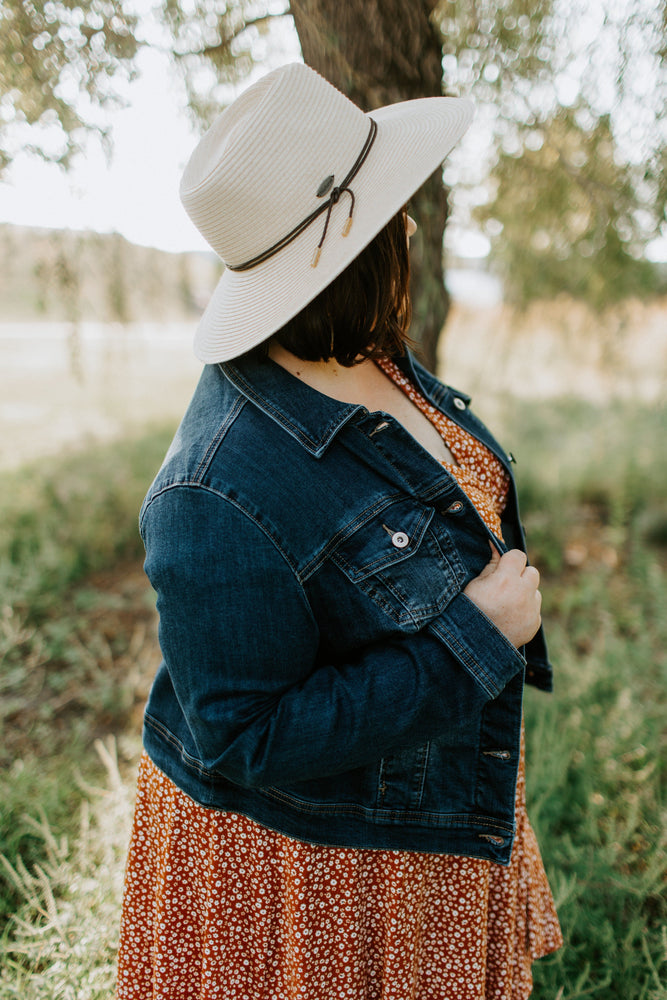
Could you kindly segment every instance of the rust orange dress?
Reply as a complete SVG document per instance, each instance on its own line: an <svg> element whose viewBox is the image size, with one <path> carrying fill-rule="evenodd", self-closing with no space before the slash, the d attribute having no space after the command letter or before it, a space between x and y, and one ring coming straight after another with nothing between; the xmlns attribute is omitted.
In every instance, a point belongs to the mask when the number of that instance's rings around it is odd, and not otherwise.
<svg viewBox="0 0 667 1000"><path fill-rule="evenodd" d="M524 750L522 741L516 800L517 831L509 866L463 857L402 851L345 849L303 843L268 829L242 815L201 807L176 787L144 754L140 766L133 832L127 867L118 968L117 1000L526 1000L532 989L531 961L555 950L563 943L553 901L525 804ZM476 506L484 520L498 535L508 484L503 467L480 442L432 407L391 361L381 361L380 366L438 428L458 464L447 467Z"/></svg>

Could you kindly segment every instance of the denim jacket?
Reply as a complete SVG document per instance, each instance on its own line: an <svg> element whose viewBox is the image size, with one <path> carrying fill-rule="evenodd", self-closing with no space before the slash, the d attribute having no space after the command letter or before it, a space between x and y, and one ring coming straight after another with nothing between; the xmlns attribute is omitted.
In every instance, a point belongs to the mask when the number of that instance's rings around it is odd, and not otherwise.
<svg viewBox="0 0 667 1000"><path fill-rule="evenodd" d="M144 744L155 764L194 800L207 807L238 812L294 838L320 844L461 854L508 864L512 844L524 680L548 691L552 676L541 632L520 652L462 592L490 559L490 540L500 551L524 545L513 478L503 522L503 541L490 532L456 481L392 416L323 396L271 361L247 357L205 368L191 403L142 508L140 523L146 550L146 572L157 593L162 660L145 713ZM430 402L483 441L511 473L507 455L470 411L468 397L440 383L408 355L400 364Z"/></svg>

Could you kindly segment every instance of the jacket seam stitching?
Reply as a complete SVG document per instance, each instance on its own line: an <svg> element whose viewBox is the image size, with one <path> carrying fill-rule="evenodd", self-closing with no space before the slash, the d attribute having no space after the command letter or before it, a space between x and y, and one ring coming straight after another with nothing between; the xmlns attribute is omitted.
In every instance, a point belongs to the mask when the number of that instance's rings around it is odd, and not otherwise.
<svg viewBox="0 0 667 1000"><path fill-rule="evenodd" d="M421 750L423 759L422 758L420 769L420 785L415 805L415 808L421 809L426 783L427 770L430 757L431 747L430 741L428 741Z"/></svg>
<svg viewBox="0 0 667 1000"><path fill-rule="evenodd" d="M338 531L317 553L302 569L302 573L304 580L313 575L318 568L330 557L332 553L376 516L397 502L405 500L405 493L398 492L386 497L381 501L368 506L358 513L355 518Z"/></svg>
<svg viewBox="0 0 667 1000"><path fill-rule="evenodd" d="M367 815L372 814L376 816L393 817L424 822L438 823L444 815L450 820L466 826L482 826L493 829L501 829L511 834L512 827L500 820L495 820L475 814L436 812L432 810L365 807L354 803L337 802L327 803L310 802L290 795L275 787L269 786L258 789L264 796L284 802L301 812L313 814L320 813Z"/></svg>
<svg viewBox="0 0 667 1000"><path fill-rule="evenodd" d="M239 394L237 399L234 403L229 412L218 428L210 442L207 449L194 473L193 478L195 482L200 482L211 463L223 439L230 427L244 407L247 401L243 396Z"/></svg>
<svg viewBox="0 0 667 1000"><path fill-rule="evenodd" d="M300 799L274 786L267 786L257 789L262 796L291 805L294 809L306 814L354 815L362 818L371 815L388 819L393 818L439 826L442 817L446 817L449 825L459 825L465 827L484 827L488 829L501 830L509 836L513 836L514 828L504 821L475 813L451 813L423 810L419 807L407 809L368 807L359 804L342 802L320 803ZM146 714L145 723L171 745L178 750L185 765L198 773L201 777L214 781L221 778L235 784L221 772L209 769L200 761L187 752L182 742L167 727L154 717Z"/></svg>
<svg viewBox="0 0 667 1000"><path fill-rule="evenodd" d="M219 490L203 482L188 479L173 483L166 484L154 493L145 508L142 521L153 502L163 495L173 490L188 489L203 490L235 508L250 521L266 536L288 565L301 589L312 616L312 611L303 590L303 580L296 564L282 547L272 532L238 501Z"/></svg>
<svg viewBox="0 0 667 1000"><path fill-rule="evenodd" d="M496 698L501 689L488 672L482 665L459 640L455 632L448 628L444 622L438 621L437 632L447 637L447 645L473 673L489 697Z"/></svg>
<svg viewBox="0 0 667 1000"><path fill-rule="evenodd" d="M321 435L319 442L314 440L285 413L277 408L264 396L258 396L239 370L235 369L236 377L231 381L238 389L241 384L246 391L247 399L253 401L261 410L274 419L289 433L310 452L316 456L324 451L336 435L348 421L355 411L360 408L358 404L347 404L347 408L335 419L330 420ZM225 377L230 378L223 366L218 364Z"/></svg>

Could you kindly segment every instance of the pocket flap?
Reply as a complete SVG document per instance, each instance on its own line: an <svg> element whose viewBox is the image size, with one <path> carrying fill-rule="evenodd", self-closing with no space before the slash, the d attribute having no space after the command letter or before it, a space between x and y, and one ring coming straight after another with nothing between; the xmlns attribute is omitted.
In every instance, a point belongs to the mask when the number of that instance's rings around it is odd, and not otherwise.
<svg viewBox="0 0 667 1000"><path fill-rule="evenodd" d="M435 513L433 508L420 505L410 501L400 501L387 507L362 524L338 546L331 559L341 568L352 582L358 582L387 567L400 562L412 556L420 546L426 530Z"/></svg>

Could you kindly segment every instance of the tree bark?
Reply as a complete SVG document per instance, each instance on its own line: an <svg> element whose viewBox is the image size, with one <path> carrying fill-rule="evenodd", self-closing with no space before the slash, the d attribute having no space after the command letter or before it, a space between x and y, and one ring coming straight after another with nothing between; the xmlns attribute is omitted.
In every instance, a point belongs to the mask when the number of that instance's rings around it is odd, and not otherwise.
<svg viewBox="0 0 667 1000"><path fill-rule="evenodd" d="M399 101L442 94L442 50L440 36L430 17L437 0L292 0L291 9L305 61L366 111ZM439 169L411 199L410 211L419 227L411 248L413 321L411 331L423 361L431 370L435 370L438 340L449 310L449 298L444 285L443 260L443 238L447 215L447 196Z"/></svg>

